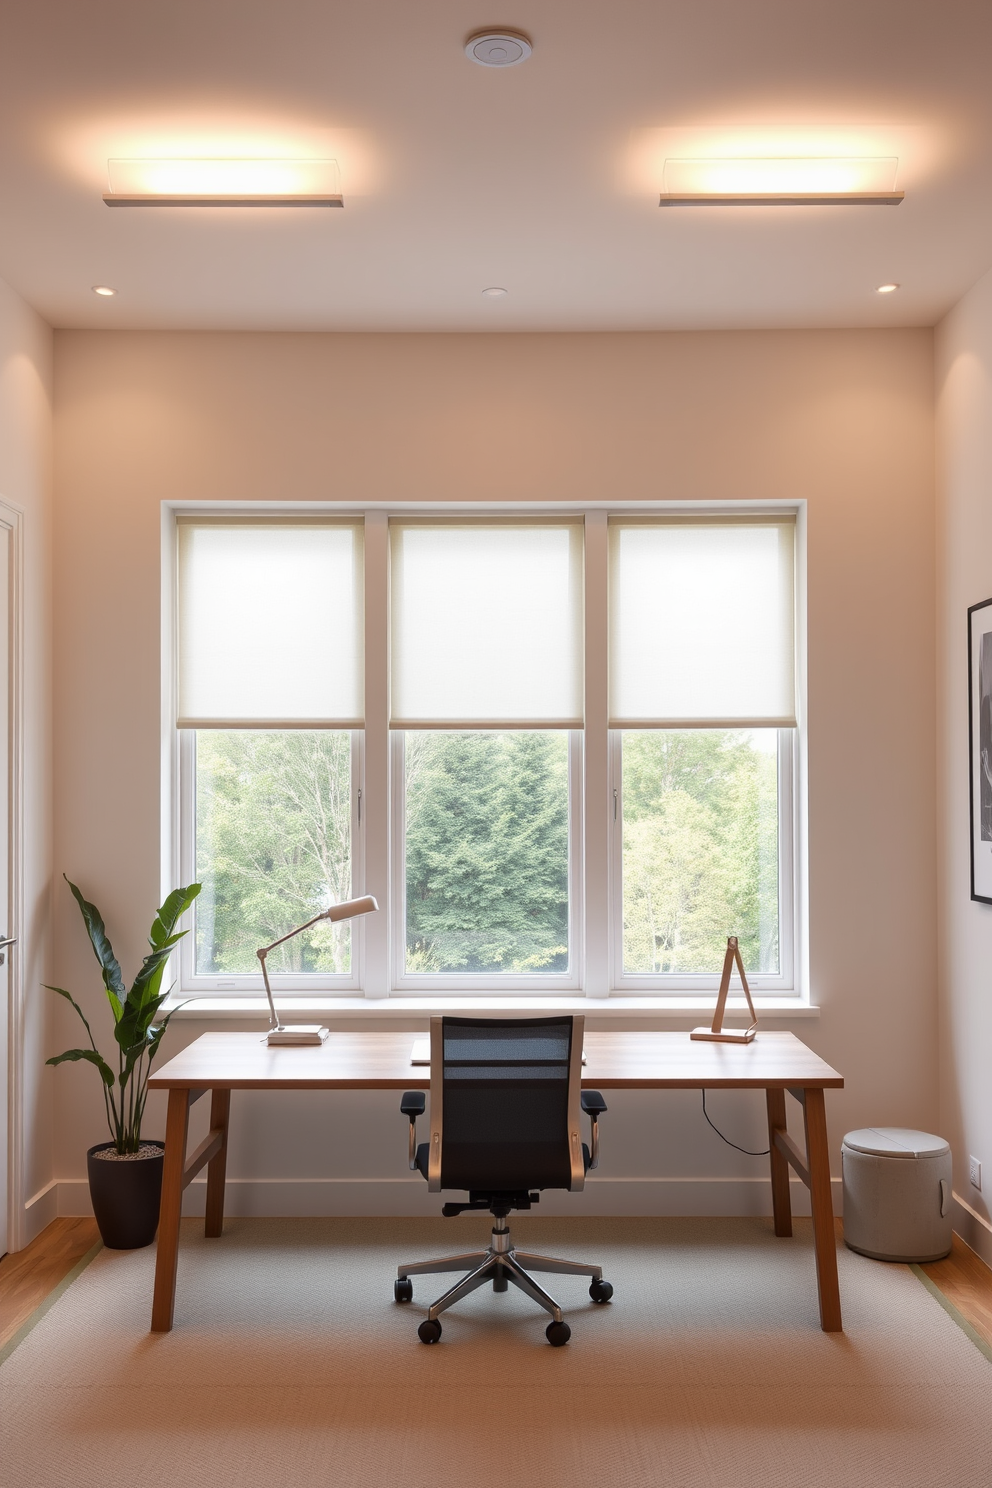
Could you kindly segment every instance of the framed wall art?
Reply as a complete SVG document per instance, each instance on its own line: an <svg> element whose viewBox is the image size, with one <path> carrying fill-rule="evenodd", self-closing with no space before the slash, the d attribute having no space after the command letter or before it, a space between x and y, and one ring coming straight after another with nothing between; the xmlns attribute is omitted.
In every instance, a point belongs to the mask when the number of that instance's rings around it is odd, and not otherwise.
<svg viewBox="0 0 992 1488"><path fill-rule="evenodd" d="M992 905L992 598L968 609L968 650L969 684L971 899Z"/></svg>

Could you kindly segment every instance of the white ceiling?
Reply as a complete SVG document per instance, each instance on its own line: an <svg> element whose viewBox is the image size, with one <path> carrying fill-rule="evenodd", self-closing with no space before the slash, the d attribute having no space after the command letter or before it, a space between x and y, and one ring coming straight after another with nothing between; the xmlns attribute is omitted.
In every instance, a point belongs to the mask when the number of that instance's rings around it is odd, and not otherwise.
<svg viewBox="0 0 992 1488"><path fill-rule="evenodd" d="M652 0L521 0L494 15L484 0L79 0L37 0L7 7L0 39L0 273L55 327L355 330L546 330L931 325L992 264L992 7L987 0ZM729 154L743 152L899 155L900 207L658 209L664 154ZM171 209L108 210L102 201L108 157L251 154L333 157L340 161L345 210ZM463 55L469 33L496 23L524 30L534 42L531 60L508 70L480 69ZM92 295L95 283L118 288L112 301ZM900 292L879 298L875 285L898 280ZM481 296L493 284L509 290L502 300Z"/></svg>

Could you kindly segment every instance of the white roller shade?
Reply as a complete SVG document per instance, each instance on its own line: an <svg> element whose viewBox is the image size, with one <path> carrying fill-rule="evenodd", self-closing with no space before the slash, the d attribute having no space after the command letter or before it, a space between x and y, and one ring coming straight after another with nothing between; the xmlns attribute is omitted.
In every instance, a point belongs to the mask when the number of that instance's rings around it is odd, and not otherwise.
<svg viewBox="0 0 992 1488"><path fill-rule="evenodd" d="M361 727L363 715L363 659L362 529L360 524L202 521L192 519L179 522L178 647L178 725L183 728L326 725Z"/></svg>
<svg viewBox="0 0 992 1488"><path fill-rule="evenodd" d="M627 522L621 519L610 525L610 727L795 726L794 520L764 520Z"/></svg>
<svg viewBox="0 0 992 1488"><path fill-rule="evenodd" d="M581 727L583 712L582 671L582 530L578 524L395 524L391 526L391 723L393 727Z"/></svg>

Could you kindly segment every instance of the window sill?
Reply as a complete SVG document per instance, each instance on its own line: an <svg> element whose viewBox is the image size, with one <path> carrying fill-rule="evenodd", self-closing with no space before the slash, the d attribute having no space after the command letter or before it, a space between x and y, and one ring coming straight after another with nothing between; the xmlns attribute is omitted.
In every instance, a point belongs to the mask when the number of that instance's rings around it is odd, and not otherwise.
<svg viewBox="0 0 992 1488"><path fill-rule="evenodd" d="M599 999L578 994L516 996L492 993L467 996L437 994L375 998L352 996L296 998L282 996L278 1000L279 1013L294 1021L319 1016L327 1021L370 1024L404 1021L422 1024L432 1015L521 1014L544 1016L556 1013L584 1014L588 1019L649 1018L653 1024L663 1019L696 1024L710 1022L715 1004L715 994L707 997L670 995L664 996L617 994ZM182 998L170 998L161 1010L181 1020L237 1021L268 1020L268 1007L263 996L238 995L229 997L198 997L180 1006ZM795 997L753 997L759 1020L798 1020L819 1019L821 1009ZM745 1006L729 1005L726 1014L731 1023L747 1014Z"/></svg>

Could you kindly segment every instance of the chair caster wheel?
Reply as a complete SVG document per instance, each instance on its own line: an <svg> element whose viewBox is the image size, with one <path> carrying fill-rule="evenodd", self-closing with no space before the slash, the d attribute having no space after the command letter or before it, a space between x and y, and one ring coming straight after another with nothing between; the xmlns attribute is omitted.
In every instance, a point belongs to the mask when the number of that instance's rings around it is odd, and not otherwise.
<svg viewBox="0 0 992 1488"><path fill-rule="evenodd" d="M418 1335L422 1343L427 1344L434 1344L440 1339L442 1330L439 1321L427 1319L418 1327Z"/></svg>
<svg viewBox="0 0 992 1488"><path fill-rule="evenodd" d="M593 1280L589 1289L589 1295L594 1303L606 1303L612 1298L613 1292L613 1286L609 1282L601 1280Z"/></svg>
<svg viewBox="0 0 992 1488"><path fill-rule="evenodd" d="M394 1300L398 1303L408 1303L412 1301L413 1294L412 1281L408 1278L399 1278L394 1283Z"/></svg>
<svg viewBox="0 0 992 1488"><path fill-rule="evenodd" d="M570 1326L564 1322L557 1322L551 1321L546 1330L546 1336L550 1344L554 1347L561 1347L569 1341L571 1334Z"/></svg>

